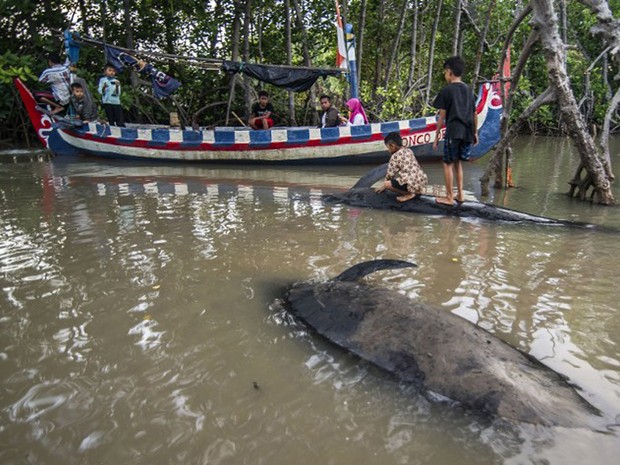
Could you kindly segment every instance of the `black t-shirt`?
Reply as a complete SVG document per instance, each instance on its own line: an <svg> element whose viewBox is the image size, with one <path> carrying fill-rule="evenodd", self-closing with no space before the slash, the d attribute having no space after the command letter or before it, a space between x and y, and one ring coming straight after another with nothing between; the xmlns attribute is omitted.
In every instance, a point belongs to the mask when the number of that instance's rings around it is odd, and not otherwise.
<svg viewBox="0 0 620 465"><path fill-rule="evenodd" d="M259 104L258 102L253 104L251 113L252 115L257 117L262 116L267 112L271 112L273 115L274 111L272 104L268 102L265 108L261 108L260 103Z"/></svg>
<svg viewBox="0 0 620 465"><path fill-rule="evenodd" d="M474 139L474 123L475 103L474 96L468 85L460 82L449 84L442 89L435 99L433 105L435 108L446 111L446 134L445 138L457 139L461 139L468 143L473 143Z"/></svg>

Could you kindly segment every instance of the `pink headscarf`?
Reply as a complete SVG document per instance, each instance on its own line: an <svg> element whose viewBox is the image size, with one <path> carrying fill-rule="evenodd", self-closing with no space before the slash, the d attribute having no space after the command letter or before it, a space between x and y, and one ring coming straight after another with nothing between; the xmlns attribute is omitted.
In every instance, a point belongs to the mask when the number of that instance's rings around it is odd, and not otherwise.
<svg viewBox="0 0 620 465"><path fill-rule="evenodd" d="M354 119L357 114L362 114L365 124L368 124L368 119L362 106L361 102L356 98L350 98L346 103L349 108L350 108L351 112L349 120L352 123Z"/></svg>

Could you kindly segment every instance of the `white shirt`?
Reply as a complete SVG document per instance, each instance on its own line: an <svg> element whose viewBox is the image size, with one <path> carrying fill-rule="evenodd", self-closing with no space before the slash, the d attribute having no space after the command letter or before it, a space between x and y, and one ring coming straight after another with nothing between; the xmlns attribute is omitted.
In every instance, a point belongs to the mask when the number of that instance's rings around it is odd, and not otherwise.
<svg viewBox="0 0 620 465"><path fill-rule="evenodd" d="M353 121L349 121L347 122L347 126L353 126L362 125L366 124L364 120L363 115L360 113L359 113L354 117Z"/></svg>
<svg viewBox="0 0 620 465"><path fill-rule="evenodd" d="M53 94L55 98L60 104L65 105L68 103L71 95L70 84L71 86L71 75L67 66L60 64L56 64L51 67L44 70L38 80L43 83L49 83Z"/></svg>

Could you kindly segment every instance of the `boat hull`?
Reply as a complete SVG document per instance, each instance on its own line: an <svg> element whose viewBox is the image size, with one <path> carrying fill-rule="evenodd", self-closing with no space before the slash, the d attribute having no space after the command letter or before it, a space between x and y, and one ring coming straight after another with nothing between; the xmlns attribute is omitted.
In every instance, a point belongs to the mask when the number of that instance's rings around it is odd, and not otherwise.
<svg viewBox="0 0 620 465"><path fill-rule="evenodd" d="M440 160L443 149L441 140L437 152L432 147L436 132L436 116L348 127L320 128L301 127L289 128L273 128L269 130L250 130L246 128L184 129L139 125L123 128L95 123L74 127L69 121L51 117L37 110L35 101L27 87L19 80L15 80L15 84L26 107L37 134L44 145L57 156L89 155L117 159L175 162L334 164L332 163L379 163L387 161L389 155L385 149L383 139L388 133L396 131L403 137L404 145L412 148L419 160ZM490 84L483 84L477 104L479 131L479 144L473 148L472 158L479 158L489 151L499 140L500 131L501 99Z"/></svg>

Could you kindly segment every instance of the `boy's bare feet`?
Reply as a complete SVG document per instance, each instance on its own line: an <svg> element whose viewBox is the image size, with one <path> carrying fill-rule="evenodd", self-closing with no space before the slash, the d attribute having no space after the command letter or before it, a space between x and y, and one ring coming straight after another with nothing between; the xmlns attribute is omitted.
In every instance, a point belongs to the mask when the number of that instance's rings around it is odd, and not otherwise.
<svg viewBox="0 0 620 465"><path fill-rule="evenodd" d="M446 197L436 197L435 201L438 205L439 204L450 206L453 206L454 204L454 199Z"/></svg>
<svg viewBox="0 0 620 465"><path fill-rule="evenodd" d="M400 202L404 202L412 199L417 195L414 193L408 193L403 195L397 196L397 200Z"/></svg>

